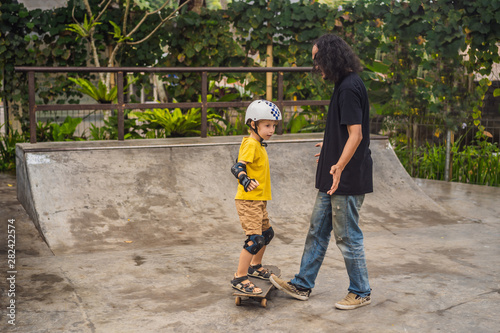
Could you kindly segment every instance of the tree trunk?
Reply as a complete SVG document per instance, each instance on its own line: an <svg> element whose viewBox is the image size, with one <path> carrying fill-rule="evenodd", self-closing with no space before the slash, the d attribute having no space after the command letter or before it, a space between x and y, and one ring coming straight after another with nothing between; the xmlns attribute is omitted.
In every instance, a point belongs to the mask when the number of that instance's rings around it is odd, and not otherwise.
<svg viewBox="0 0 500 333"><path fill-rule="evenodd" d="M158 100L162 103L168 103L168 98L164 85L163 81L159 78L159 76L155 74L154 76L153 74L153 82L158 95Z"/></svg>

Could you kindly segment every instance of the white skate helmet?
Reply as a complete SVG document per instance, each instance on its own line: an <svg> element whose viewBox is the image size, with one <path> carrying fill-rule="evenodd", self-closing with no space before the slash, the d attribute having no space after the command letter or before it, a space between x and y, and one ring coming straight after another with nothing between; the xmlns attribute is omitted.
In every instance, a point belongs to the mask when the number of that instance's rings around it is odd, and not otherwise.
<svg viewBox="0 0 500 333"><path fill-rule="evenodd" d="M251 103L248 107L246 111L245 119L245 123L248 124L249 120L255 121L264 120L276 120L278 121L282 119L281 113L277 106L273 103L266 100L256 100Z"/></svg>

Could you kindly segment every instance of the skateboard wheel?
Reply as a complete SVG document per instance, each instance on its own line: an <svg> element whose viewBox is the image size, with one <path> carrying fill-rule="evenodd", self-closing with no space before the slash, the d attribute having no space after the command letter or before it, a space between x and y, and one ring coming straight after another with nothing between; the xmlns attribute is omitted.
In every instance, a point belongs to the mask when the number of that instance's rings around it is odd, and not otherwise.
<svg viewBox="0 0 500 333"><path fill-rule="evenodd" d="M267 306L267 299L263 298L260 303L262 304L260 305L264 308L268 307Z"/></svg>
<svg viewBox="0 0 500 333"><path fill-rule="evenodd" d="M235 302L236 306L240 306L241 304L241 297L237 296L235 299Z"/></svg>

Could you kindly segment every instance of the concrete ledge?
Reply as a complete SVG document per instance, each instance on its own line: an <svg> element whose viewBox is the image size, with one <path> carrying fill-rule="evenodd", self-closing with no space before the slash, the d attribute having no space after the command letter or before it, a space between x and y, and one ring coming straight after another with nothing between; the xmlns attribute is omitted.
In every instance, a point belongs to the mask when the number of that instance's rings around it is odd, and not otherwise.
<svg viewBox="0 0 500 333"><path fill-rule="evenodd" d="M47 142L32 144L28 143L18 144L25 152L69 151L84 150L99 150L122 149L149 148L163 148L180 147L203 146L226 145L239 145L244 136L220 136L216 137L201 138L197 137L177 138L155 139L128 140L122 141L113 140L97 141L82 141L60 142ZM323 133L308 133L304 134L292 134L276 135L266 142L271 144L278 143L311 142L321 141L323 137ZM372 135L370 140L387 140L387 136Z"/></svg>
<svg viewBox="0 0 500 333"><path fill-rule="evenodd" d="M147 140L19 144L16 148L18 183L18 198L54 254L98 251L196 243L200 233L212 239L225 239L237 237L242 233L234 205L237 182L229 171L237 156L242 136L232 137L186 138ZM273 199L268 208L274 222L292 230L307 224L316 194L315 183L316 161L314 154L319 151L314 144L322 139L322 133L274 136L267 149L270 160L273 194ZM368 195L363 209L362 218L373 223L396 228L409 218L424 224L435 223L455 223L445 210L425 195L404 170L387 141L382 137L375 137L371 145L373 159L376 196Z"/></svg>
<svg viewBox="0 0 500 333"><path fill-rule="evenodd" d="M220 228L233 235L238 226L233 223L237 219L233 200L237 182L228 170L236 158L242 135L233 137L183 138L144 140L19 144L16 149L19 200L54 253L99 251L113 249L183 243L192 241L190 229L200 227L210 234L220 233L215 231ZM271 140L268 150L272 154L292 158L282 146L293 142L302 145L311 146L311 142L321 141L322 134L276 136ZM314 163L310 163L312 168L308 173L314 172Z"/></svg>

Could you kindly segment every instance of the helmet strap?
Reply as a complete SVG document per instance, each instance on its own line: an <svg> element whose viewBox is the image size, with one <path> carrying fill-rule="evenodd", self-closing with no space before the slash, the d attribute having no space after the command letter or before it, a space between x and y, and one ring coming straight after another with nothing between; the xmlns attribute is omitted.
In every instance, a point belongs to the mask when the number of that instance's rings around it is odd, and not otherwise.
<svg viewBox="0 0 500 333"><path fill-rule="evenodd" d="M251 125L251 121L250 120L247 124L255 133L260 139L260 142L261 146L266 147L267 147L267 143L263 142L264 140L260 135L258 132L258 121L254 121L255 127L254 129Z"/></svg>

